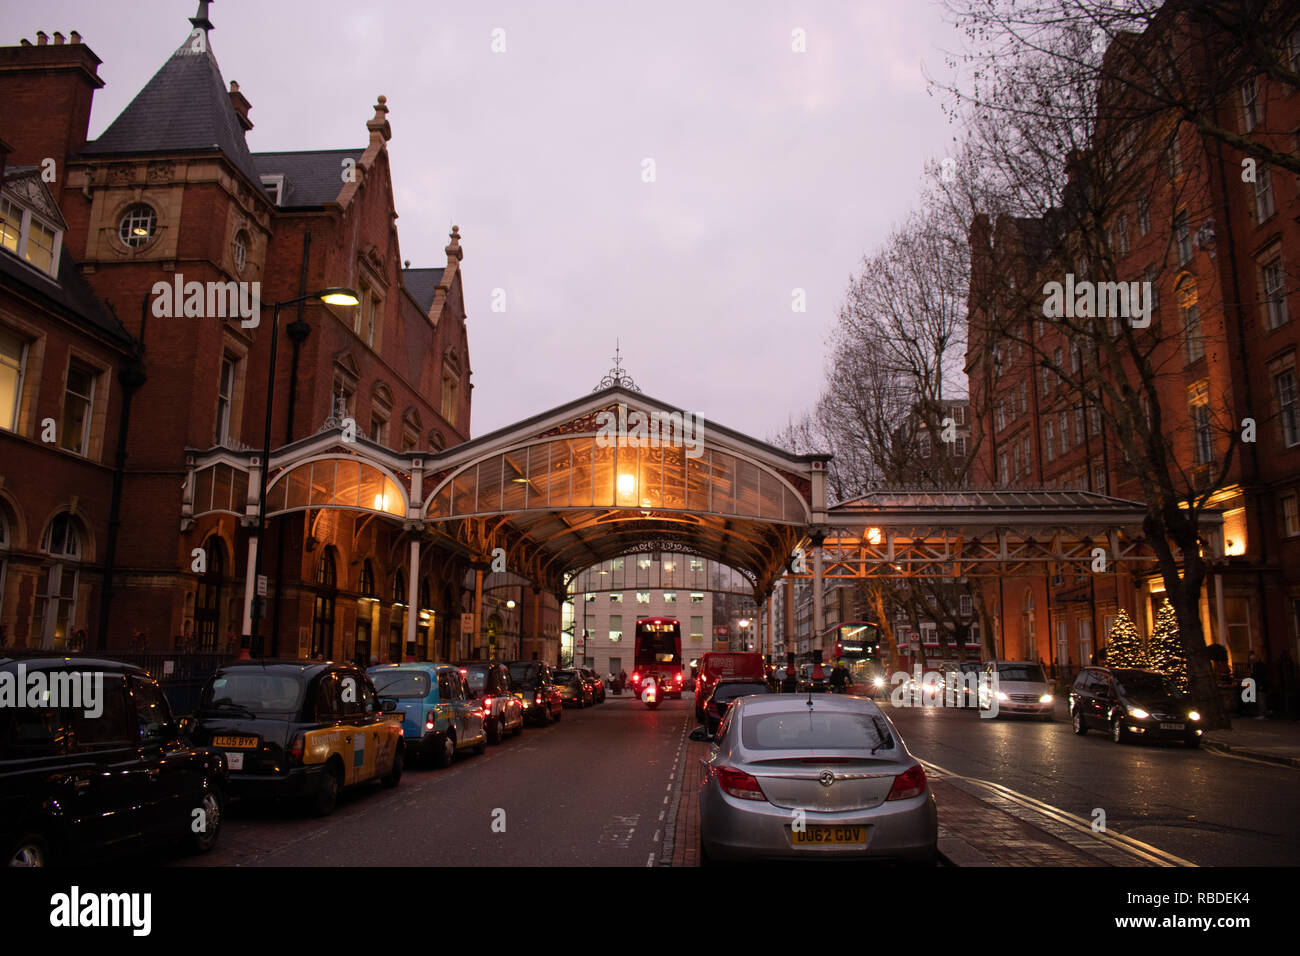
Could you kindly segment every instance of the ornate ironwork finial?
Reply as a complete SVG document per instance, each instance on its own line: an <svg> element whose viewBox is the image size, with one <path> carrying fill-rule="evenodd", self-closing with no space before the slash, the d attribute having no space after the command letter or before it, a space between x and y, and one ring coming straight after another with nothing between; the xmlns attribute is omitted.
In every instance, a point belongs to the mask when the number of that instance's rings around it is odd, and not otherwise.
<svg viewBox="0 0 1300 956"><path fill-rule="evenodd" d="M209 31L215 28L209 18L209 7L212 0L199 0L198 10L195 16L188 19L196 29L201 29L205 31Z"/></svg>
<svg viewBox="0 0 1300 956"><path fill-rule="evenodd" d="M613 357L614 365L594 389L593 392L616 386L632 391L641 392L640 388L635 384L621 364L621 351L618 338L616 340L616 353Z"/></svg>

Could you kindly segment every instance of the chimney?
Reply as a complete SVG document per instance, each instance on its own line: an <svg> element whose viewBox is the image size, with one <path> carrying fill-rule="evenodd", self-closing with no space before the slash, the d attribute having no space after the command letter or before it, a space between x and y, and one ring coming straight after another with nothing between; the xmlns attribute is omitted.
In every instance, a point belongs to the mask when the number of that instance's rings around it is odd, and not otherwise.
<svg viewBox="0 0 1300 956"><path fill-rule="evenodd" d="M233 80L230 83L229 97L232 105L239 118L242 128L246 131L251 130L254 124L249 120L248 115L252 105L241 93L237 82Z"/></svg>
<svg viewBox="0 0 1300 956"><path fill-rule="evenodd" d="M35 45L0 46L0 127L12 149L7 161L15 165L42 165L45 160L54 159L57 172L54 188L57 200L66 181L64 173L68 156L80 152L86 144L93 95L104 83L97 73L101 60L82 42L67 43L61 33L55 33L56 42L51 44L45 31L38 31Z"/></svg>
<svg viewBox="0 0 1300 956"><path fill-rule="evenodd" d="M81 36L78 31L72 30L74 31L70 31L70 37L71 43L75 44L79 44L81 41Z"/></svg>

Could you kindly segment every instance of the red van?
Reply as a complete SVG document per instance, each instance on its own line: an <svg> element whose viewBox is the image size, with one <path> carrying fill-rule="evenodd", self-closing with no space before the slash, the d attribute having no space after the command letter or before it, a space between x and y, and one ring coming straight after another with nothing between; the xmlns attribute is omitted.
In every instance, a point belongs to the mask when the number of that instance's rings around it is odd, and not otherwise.
<svg viewBox="0 0 1300 956"><path fill-rule="evenodd" d="M696 670L695 709L697 721L704 722L703 705L714 685L721 679L744 678L764 681L766 677L762 654L755 652L706 652L701 657Z"/></svg>

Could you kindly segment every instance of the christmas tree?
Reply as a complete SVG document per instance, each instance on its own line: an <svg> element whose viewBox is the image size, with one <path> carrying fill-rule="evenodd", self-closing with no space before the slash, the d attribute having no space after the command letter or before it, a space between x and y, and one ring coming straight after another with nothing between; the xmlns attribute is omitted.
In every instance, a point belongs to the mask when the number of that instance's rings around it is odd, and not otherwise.
<svg viewBox="0 0 1300 956"><path fill-rule="evenodd" d="M1124 609L1120 609L1117 617L1108 637L1108 645L1106 649L1106 666L1113 668L1145 668L1150 665L1140 636L1132 620Z"/></svg>
<svg viewBox="0 0 1300 956"><path fill-rule="evenodd" d="M1187 662L1175 611L1166 598L1159 607L1155 624L1149 643L1150 668L1170 678L1184 693L1188 689Z"/></svg>

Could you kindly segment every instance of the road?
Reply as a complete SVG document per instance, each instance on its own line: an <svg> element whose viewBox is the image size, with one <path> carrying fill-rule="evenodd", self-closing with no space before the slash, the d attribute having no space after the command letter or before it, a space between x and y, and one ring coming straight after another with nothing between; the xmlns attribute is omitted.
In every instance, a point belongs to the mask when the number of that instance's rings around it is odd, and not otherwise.
<svg viewBox="0 0 1300 956"><path fill-rule="evenodd" d="M560 724L530 729L479 756L463 755L447 770L409 767L396 790L367 786L346 795L332 817L303 816L297 809L254 804L229 807L219 847L207 856L160 859L162 863L193 866L481 865L648 866L664 856L686 752L695 755L701 746L686 747L686 734L695 726L690 696L652 711L626 695L586 710L567 710ZM1200 865L1296 865L1300 860L1300 817L1295 814L1298 771L1172 746L1117 746L1098 733L1076 738L1062 717L1052 724L1018 719L984 720L972 712L941 708L893 708L884 705L916 757L957 775L995 782L1089 822L1096 807L1105 810L1108 828Z"/></svg>
<svg viewBox="0 0 1300 956"><path fill-rule="evenodd" d="M1117 745L1097 730L1076 738L1058 704L1058 719L1051 724L1017 717L982 719L975 712L946 708L897 708L885 706L913 754L956 774L992 781L1090 821L1096 808L1104 809L1107 828L1167 851L1201 866L1256 865L1297 865L1300 861L1300 817L1296 812L1300 770L1226 757L1203 750L1156 744Z"/></svg>
<svg viewBox="0 0 1300 956"><path fill-rule="evenodd" d="M292 808L251 805L230 808L218 848L210 854L175 862L206 866L467 865L645 866L660 855L686 733L695 726L689 699L666 701L654 712L629 696L611 697L603 704L583 710L566 709L562 721L545 728L528 728L480 756L465 754L446 770L408 767L398 787L388 791L371 784L348 794L333 815L322 819L307 817Z"/></svg>

